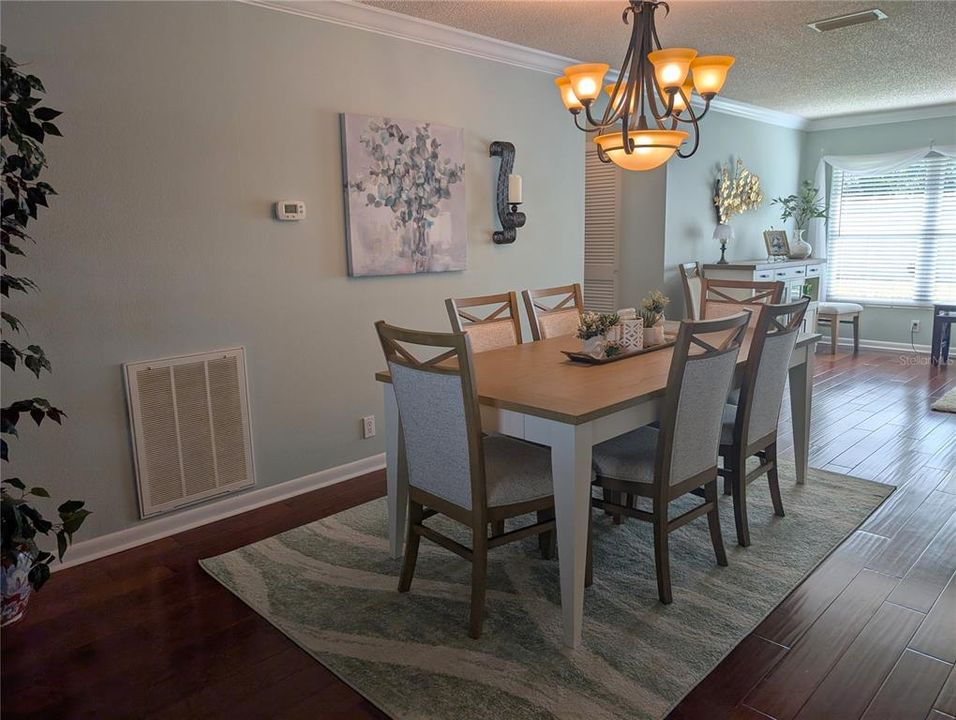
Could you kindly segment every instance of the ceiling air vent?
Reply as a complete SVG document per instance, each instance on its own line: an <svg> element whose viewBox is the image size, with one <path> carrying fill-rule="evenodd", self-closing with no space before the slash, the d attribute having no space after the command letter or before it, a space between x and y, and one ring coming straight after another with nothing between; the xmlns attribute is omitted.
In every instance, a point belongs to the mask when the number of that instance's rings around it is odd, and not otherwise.
<svg viewBox="0 0 956 720"><path fill-rule="evenodd" d="M125 365L141 516L149 516L253 485L255 481L251 441L244 350L238 348L214 352Z"/></svg>
<svg viewBox="0 0 956 720"><path fill-rule="evenodd" d="M882 11L878 9L871 9L817 21L807 25L817 32L825 32L874 21L886 19L888 16Z"/></svg>

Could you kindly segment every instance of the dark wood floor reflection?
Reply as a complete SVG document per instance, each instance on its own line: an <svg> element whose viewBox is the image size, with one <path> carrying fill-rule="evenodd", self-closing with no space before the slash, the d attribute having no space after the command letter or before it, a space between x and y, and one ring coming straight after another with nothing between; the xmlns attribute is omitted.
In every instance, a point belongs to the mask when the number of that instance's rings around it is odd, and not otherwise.
<svg viewBox="0 0 956 720"><path fill-rule="evenodd" d="M827 719L875 718L947 720L956 710L956 415L930 412L931 401L956 385L956 368L940 371L887 352L817 356L811 465L900 485L900 489L731 653L671 714L673 720L728 718ZM2 632L2 713L5 718L378 718L386 717L199 569L197 560L245 545L384 494L384 474L375 473L55 574L48 591L35 597L26 620ZM781 437L791 436L785 422Z"/></svg>

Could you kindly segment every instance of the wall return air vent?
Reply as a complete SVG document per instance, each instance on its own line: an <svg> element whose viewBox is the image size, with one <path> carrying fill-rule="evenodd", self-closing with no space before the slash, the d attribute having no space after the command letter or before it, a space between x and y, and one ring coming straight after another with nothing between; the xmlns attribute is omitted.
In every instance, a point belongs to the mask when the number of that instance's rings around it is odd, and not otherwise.
<svg viewBox="0 0 956 720"><path fill-rule="evenodd" d="M141 517L150 516L254 485L255 479L251 440L244 349L238 348L124 365L127 389Z"/></svg>
<svg viewBox="0 0 956 720"><path fill-rule="evenodd" d="M882 11L876 8L867 10L830 18L814 22L807 25L818 32L825 32L874 21L885 20L888 16Z"/></svg>

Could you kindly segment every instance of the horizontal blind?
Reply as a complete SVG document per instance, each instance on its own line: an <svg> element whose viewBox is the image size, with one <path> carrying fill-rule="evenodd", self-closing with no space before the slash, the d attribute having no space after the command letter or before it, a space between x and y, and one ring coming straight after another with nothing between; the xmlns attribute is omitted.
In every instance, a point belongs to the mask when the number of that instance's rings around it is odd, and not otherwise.
<svg viewBox="0 0 956 720"><path fill-rule="evenodd" d="M956 301L956 160L934 154L904 169L880 176L860 176L838 170L833 171L828 230L828 295L831 299L922 304Z"/></svg>

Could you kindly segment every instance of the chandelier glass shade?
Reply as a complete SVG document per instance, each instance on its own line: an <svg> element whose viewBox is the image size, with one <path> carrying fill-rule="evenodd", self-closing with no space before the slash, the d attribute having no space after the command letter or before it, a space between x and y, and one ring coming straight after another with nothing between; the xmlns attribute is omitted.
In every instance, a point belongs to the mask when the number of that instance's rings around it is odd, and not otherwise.
<svg viewBox="0 0 956 720"><path fill-rule="evenodd" d="M631 170L650 170L667 162L674 154L683 158L692 156L699 146L699 121L706 115L712 100L722 88L735 58L728 56L698 56L696 50L689 48L662 48L655 25L655 12L659 8L669 11L667 3L660 0L630 0L622 15L623 22L632 25L630 40L617 81L603 85L609 66L601 63L580 64L567 67L563 76L555 80L565 107L573 114L575 125L583 131L594 134L600 160ZM602 87L609 98L603 112L595 112ZM696 108L690 103L693 89L704 100L703 109ZM693 136L689 151L684 152L680 146Z"/></svg>

